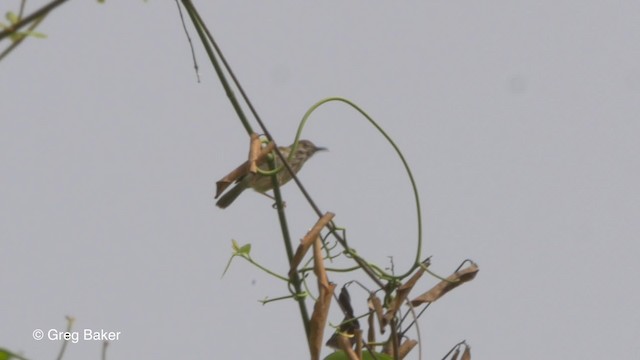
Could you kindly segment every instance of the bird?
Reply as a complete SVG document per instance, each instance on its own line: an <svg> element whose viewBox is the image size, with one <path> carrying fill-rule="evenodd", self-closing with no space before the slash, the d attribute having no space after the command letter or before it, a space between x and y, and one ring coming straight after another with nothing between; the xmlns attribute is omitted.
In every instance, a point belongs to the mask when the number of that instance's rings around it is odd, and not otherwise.
<svg viewBox="0 0 640 360"><path fill-rule="evenodd" d="M224 209L231 205L240 194L246 189L251 188L258 192L270 197L266 192L273 189L273 185L272 180L270 175L266 175L259 173L248 173L237 180L235 185L216 202L217 206ZM289 156L292 148L295 143L286 147L279 147L280 152L287 160L292 171L297 174L300 170L306 161L310 159L316 152L328 150L324 147L318 147L308 140L300 140L292 156ZM275 175L279 186L282 186L293 178L287 169L282 167L282 161L276 156L274 160L276 169L283 168ZM269 171L269 165L265 163L259 166L260 170L265 171Z"/></svg>

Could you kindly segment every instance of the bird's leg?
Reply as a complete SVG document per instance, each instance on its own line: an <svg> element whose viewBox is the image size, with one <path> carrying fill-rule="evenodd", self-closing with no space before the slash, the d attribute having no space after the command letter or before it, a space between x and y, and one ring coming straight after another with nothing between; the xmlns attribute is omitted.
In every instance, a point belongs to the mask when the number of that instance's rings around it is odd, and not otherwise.
<svg viewBox="0 0 640 360"><path fill-rule="evenodd" d="M276 209L277 207L277 203L275 201L276 201L275 197L270 195L265 192L258 192L261 194L269 198L274 201L274 202L272 206L272 208ZM283 202L283 208L286 207L286 202Z"/></svg>

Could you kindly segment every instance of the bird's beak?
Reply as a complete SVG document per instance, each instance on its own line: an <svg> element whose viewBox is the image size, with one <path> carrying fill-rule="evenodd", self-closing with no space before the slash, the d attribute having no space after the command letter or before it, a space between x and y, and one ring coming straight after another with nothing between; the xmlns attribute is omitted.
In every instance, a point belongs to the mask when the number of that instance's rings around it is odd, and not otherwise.
<svg viewBox="0 0 640 360"><path fill-rule="evenodd" d="M321 151L328 151L329 149L325 147L316 147L316 152Z"/></svg>

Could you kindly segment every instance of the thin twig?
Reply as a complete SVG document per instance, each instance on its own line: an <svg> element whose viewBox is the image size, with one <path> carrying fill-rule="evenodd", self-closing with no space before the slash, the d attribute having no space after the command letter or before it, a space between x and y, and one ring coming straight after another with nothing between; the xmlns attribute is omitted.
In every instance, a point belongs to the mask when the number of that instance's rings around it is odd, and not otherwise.
<svg viewBox="0 0 640 360"><path fill-rule="evenodd" d="M23 35L25 36L21 36L16 40L1 53L0 54L0 61L10 53L25 40L28 36L29 35ZM49 13L46 13L39 18L34 21L28 29L28 32L32 31L45 19L48 14Z"/></svg>
<svg viewBox="0 0 640 360"><path fill-rule="evenodd" d="M238 116L248 134L250 134L254 132L250 125L225 76L223 71L218 62L215 54L209 45L211 38L210 34L204 23L190 0L182 0L183 5L187 11L206 51L212 63L225 92ZM218 50L218 56L222 55Z"/></svg>
<svg viewBox="0 0 640 360"><path fill-rule="evenodd" d="M194 65L195 73L196 73L197 81L198 83L202 82L200 80L199 69L194 49L193 43L185 23L183 15L182 10L178 1L179 0L176 0L176 4L178 8L180 17L183 27L186 36L188 40L191 52Z"/></svg>
<svg viewBox="0 0 640 360"><path fill-rule="evenodd" d="M30 15L24 18L17 23L12 25L11 27L1 32L0 33L0 41L21 29L24 26L39 18L48 13L55 8L69 0L55 0L50 3L44 6Z"/></svg>
<svg viewBox="0 0 640 360"><path fill-rule="evenodd" d="M26 4L26 0L22 0L21 2L20 9L18 15L18 19L22 18L22 17L24 13L24 9Z"/></svg>

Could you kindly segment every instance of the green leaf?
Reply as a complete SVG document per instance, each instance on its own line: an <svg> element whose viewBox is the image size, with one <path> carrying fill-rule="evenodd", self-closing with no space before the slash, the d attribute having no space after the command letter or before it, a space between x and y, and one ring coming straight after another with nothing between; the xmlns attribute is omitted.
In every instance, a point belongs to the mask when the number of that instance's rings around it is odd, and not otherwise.
<svg viewBox="0 0 640 360"><path fill-rule="evenodd" d="M23 357L13 353L3 348L0 348L0 360L9 360L13 359L22 360L27 360L27 359Z"/></svg>
<svg viewBox="0 0 640 360"><path fill-rule="evenodd" d="M232 248L234 253L233 256L248 256L250 253L251 248L251 244L248 244L240 246L236 240L232 239Z"/></svg>
<svg viewBox="0 0 640 360"><path fill-rule="evenodd" d="M11 359L12 355L13 354L4 349L0 348L0 360L7 360Z"/></svg>
<svg viewBox="0 0 640 360"><path fill-rule="evenodd" d="M47 35L43 33L32 31L27 31L25 32L21 32L22 35L30 36L36 38L41 38L39 39L47 38Z"/></svg>
<svg viewBox="0 0 640 360"><path fill-rule="evenodd" d="M19 22L19 20L18 16L14 13L10 11L6 13L6 18L11 24L15 24L15 23Z"/></svg>
<svg viewBox="0 0 640 360"><path fill-rule="evenodd" d="M245 244L247 245L243 245L238 251L238 254L241 255L249 255L250 253L251 248L251 244Z"/></svg>
<svg viewBox="0 0 640 360"><path fill-rule="evenodd" d="M232 239L232 245L233 253L228 262L222 275L223 276L225 275L229 268L234 257L239 256L247 257L248 259L250 252L251 248L251 244L247 244L242 246L241 247L235 239Z"/></svg>

